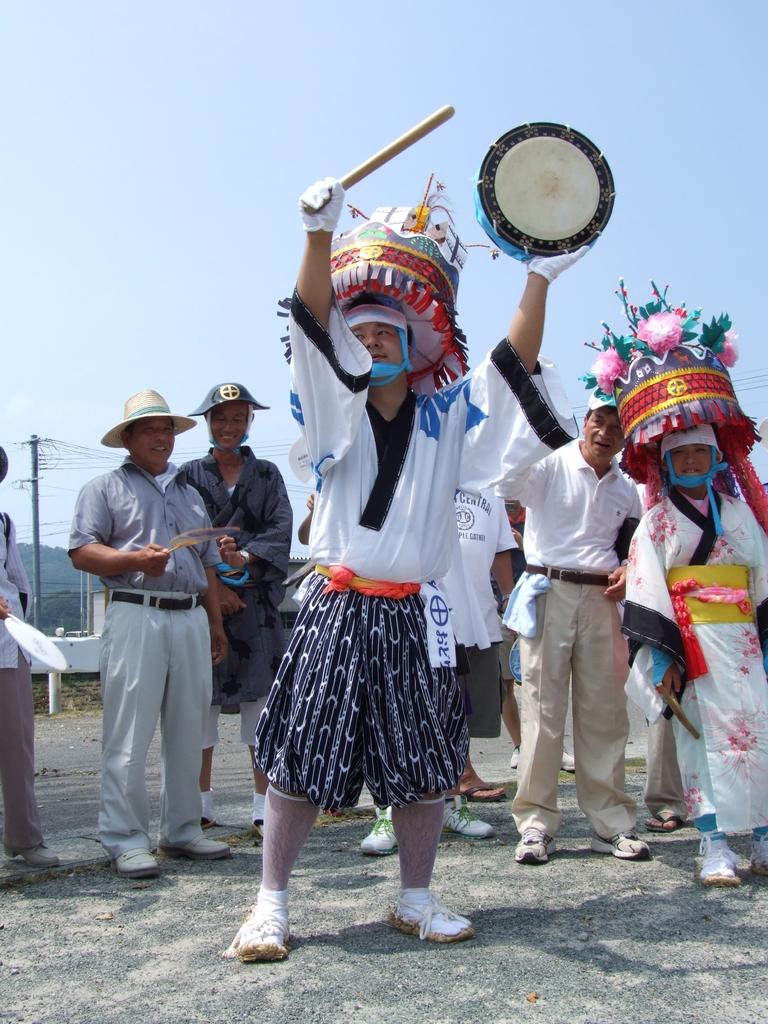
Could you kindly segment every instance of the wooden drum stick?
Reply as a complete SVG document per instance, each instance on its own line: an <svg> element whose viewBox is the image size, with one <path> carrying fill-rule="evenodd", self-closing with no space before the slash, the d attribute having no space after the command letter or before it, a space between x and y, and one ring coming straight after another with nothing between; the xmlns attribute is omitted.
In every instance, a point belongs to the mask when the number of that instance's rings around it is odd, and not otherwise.
<svg viewBox="0 0 768 1024"><path fill-rule="evenodd" d="M358 166L341 177L341 184L346 189L357 183L388 162L451 118L455 112L453 106L445 105L437 110Z"/></svg>
<svg viewBox="0 0 768 1024"><path fill-rule="evenodd" d="M445 105L437 110L396 139L340 178L341 185L346 189L357 183L391 160L452 117L455 112L453 106ZM313 213L323 207L317 207Z"/></svg>

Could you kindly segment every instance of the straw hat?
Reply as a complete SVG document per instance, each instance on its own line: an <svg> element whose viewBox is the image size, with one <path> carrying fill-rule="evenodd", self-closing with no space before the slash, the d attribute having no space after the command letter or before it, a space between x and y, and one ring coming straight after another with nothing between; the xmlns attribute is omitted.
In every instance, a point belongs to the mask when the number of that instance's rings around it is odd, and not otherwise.
<svg viewBox="0 0 768 1024"><path fill-rule="evenodd" d="M196 425L196 421L190 418L171 413L165 399L157 392L151 389L145 389L130 397L125 403L123 420L107 432L101 440L102 445L112 448L118 448L125 447L121 435L127 426L141 419L168 416L172 418L176 435L191 429Z"/></svg>

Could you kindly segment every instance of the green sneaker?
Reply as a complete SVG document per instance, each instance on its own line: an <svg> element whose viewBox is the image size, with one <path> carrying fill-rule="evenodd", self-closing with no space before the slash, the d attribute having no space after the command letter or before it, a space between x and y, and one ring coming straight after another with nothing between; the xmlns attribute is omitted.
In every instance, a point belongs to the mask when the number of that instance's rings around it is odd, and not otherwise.
<svg viewBox="0 0 768 1024"><path fill-rule="evenodd" d="M495 831L492 825L479 819L469 808L465 797L453 797L446 801L443 822L443 830L456 833L467 838L478 839L488 838L494 835Z"/></svg>
<svg viewBox="0 0 768 1024"><path fill-rule="evenodd" d="M393 853L397 850L398 845L391 819L392 811L391 807L380 809L376 808L377 818L370 833L362 840L360 848L362 853L366 855L377 855L381 856Z"/></svg>

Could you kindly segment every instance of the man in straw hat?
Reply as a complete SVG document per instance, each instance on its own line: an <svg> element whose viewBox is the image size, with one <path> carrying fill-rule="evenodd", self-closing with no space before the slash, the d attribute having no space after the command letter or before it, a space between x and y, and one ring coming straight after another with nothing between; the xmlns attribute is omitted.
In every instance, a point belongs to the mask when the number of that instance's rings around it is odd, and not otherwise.
<svg viewBox="0 0 768 1024"><path fill-rule="evenodd" d="M318 486L309 545L316 565L285 655L256 732L256 760L268 776L262 882L257 901L226 954L244 961L283 959L288 953L288 880L320 808L339 809L355 805L364 781L378 806L391 806L400 859L401 889L389 923L400 931L434 942L456 942L475 935L468 919L447 909L429 887L444 818L444 792L455 785L467 760L468 742L464 711L455 673L448 603L433 582L446 574L456 539L454 493L459 486L474 493L568 441L576 429L567 400L553 401L556 373L539 356L548 284L582 254L531 261L522 300L508 333L469 378L450 382L467 368L462 336L456 324L455 296L465 251L448 220L437 223L438 205L377 210L367 223L332 240L345 198L340 182L325 178L301 197L307 245L290 311L292 409L303 431Z"/></svg>
<svg viewBox="0 0 768 1024"><path fill-rule="evenodd" d="M146 755L159 718L161 724L163 766L159 849L170 856L200 860L230 857L229 846L203 837L200 825L198 778L202 738L211 698L211 665L223 660L227 648L216 591L214 567L221 559L214 543L168 550L173 535L211 526L200 497L170 461L176 435L194 427L195 420L171 413L163 396L146 389L126 400L123 419L101 439L104 446L129 450L121 467L86 484L77 498L68 551L76 568L98 575L110 593L100 659L103 700L102 779L99 836L117 874L131 878L158 875L158 864L150 852L149 807L145 778Z"/></svg>

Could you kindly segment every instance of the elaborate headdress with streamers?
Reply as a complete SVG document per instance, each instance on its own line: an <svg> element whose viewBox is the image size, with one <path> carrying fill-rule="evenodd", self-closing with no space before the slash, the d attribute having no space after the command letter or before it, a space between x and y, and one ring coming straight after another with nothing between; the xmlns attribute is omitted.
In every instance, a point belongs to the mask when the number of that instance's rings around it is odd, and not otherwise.
<svg viewBox="0 0 768 1024"><path fill-rule="evenodd" d="M646 485L646 505L651 506L660 499L661 486L659 442L665 434L708 423L716 429L719 447L730 468L715 479L716 488L735 495L736 483L764 529L768 530L768 500L747 455L758 438L753 420L742 411L727 370L738 360L737 337L725 312L707 323L702 321L700 308L689 312L684 305L674 307L667 301L667 286L661 292L652 281L652 300L640 307L629 303L623 280L619 280L619 295L629 327L629 334L617 336L605 322L601 353L584 380L587 387L607 396L614 395L626 442L621 467L635 480Z"/></svg>
<svg viewBox="0 0 768 1024"><path fill-rule="evenodd" d="M397 301L406 317L409 330L409 353L412 369L408 376L409 385L417 392L429 393L467 372L466 340L457 323L456 300L460 272L466 262L467 252L455 232L450 214L440 200L441 185L435 193L426 195L419 207L379 207L363 224L337 236L332 245L331 268L334 291L342 307L363 293Z"/></svg>

